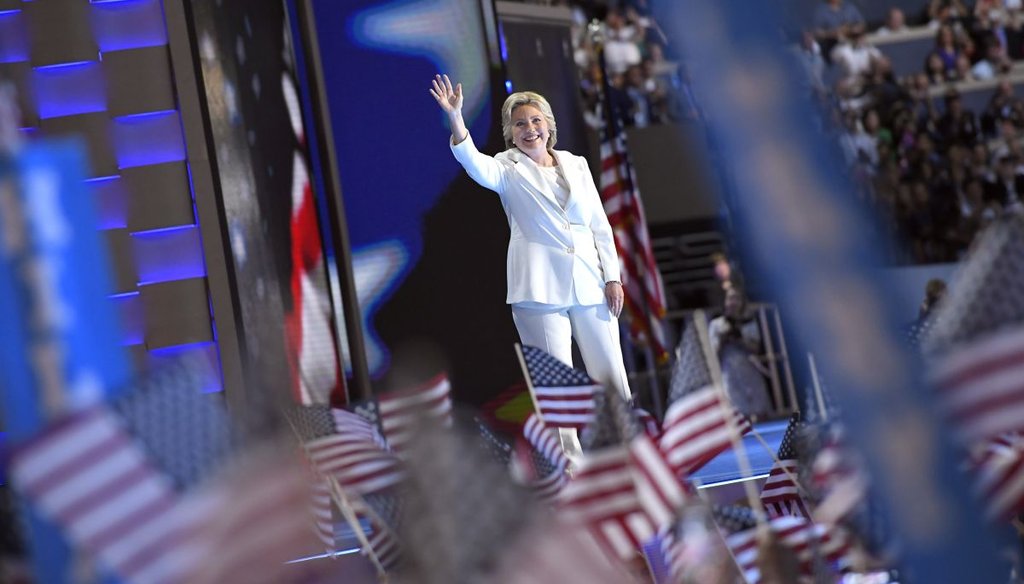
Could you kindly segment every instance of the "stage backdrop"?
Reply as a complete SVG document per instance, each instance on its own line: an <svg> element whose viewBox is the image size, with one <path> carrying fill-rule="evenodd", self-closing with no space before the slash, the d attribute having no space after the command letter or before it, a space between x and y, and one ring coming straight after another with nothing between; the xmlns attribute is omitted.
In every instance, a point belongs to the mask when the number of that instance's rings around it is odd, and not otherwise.
<svg viewBox="0 0 1024 584"><path fill-rule="evenodd" d="M517 339L505 298L505 259L509 229L497 196L472 182L453 158L448 147L449 133L445 118L427 90L434 74L444 71L464 86L466 120L479 148L492 154L504 149L500 134L499 108L506 95L489 0L317 0L315 12L357 284L364 321L369 365L376 392L430 378L442 368L449 373L457 400L478 404L522 380L511 344Z"/></svg>

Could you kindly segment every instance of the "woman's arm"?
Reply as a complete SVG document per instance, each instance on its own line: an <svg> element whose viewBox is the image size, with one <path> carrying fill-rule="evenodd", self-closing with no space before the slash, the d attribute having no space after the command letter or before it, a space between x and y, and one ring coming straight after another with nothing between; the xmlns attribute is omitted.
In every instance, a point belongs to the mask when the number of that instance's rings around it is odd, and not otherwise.
<svg viewBox="0 0 1024 584"><path fill-rule="evenodd" d="M447 75L436 75L432 83L433 87L429 91L446 115L452 132L451 145L454 156L477 183L500 194L504 191L502 165L492 157L480 153L475 146L462 115L463 95L461 82L453 87Z"/></svg>

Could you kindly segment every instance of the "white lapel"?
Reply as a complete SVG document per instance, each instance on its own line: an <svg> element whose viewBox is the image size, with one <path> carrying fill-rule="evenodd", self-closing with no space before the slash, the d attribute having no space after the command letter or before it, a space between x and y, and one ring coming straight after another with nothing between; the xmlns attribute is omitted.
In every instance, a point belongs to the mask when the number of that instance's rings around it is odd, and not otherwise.
<svg viewBox="0 0 1024 584"><path fill-rule="evenodd" d="M568 186L569 194L565 209L566 211L576 203L578 191L577 184L578 177L572 165L575 161L571 153L563 151L554 151L554 155L557 159L560 170Z"/></svg>
<svg viewBox="0 0 1024 584"><path fill-rule="evenodd" d="M557 208L561 211L561 207L557 201L555 195L548 182L542 175L536 163L525 154L516 148L513 148L508 151L509 158L515 162L515 169L522 176L536 189L540 192Z"/></svg>

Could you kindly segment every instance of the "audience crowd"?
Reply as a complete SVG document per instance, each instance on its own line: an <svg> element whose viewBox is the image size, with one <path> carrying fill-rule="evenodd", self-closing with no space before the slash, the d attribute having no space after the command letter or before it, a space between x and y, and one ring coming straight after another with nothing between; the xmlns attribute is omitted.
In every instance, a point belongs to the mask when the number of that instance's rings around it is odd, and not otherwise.
<svg viewBox="0 0 1024 584"><path fill-rule="evenodd" d="M848 0L821 0L805 29L794 40L792 53L806 74L806 88L821 106L821 125L842 147L859 194L881 216L880 235L890 244L890 260L896 263L927 263L955 261L963 255L976 233L1001 214L1024 212L1024 102L1017 97L1012 80L1015 62L1024 60L1024 0L923 0L918 10L891 7L883 24L870 28L856 5ZM587 123L598 129L603 124L602 67L596 43L603 40L605 69L611 89L609 100L621 114L627 127L699 119L698 106L692 98L684 64L673 58L674 47L650 13L648 1L554 0L571 8L574 15L573 39ZM872 39L922 30L926 26L935 42L916 73L897 76L883 50L873 44ZM981 112L966 108L957 87L988 81L993 93ZM1024 65L1018 71L1024 81Z"/></svg>
<svg viewBox="0 0 1024 584"><path fill-rule="evenodd" d="M1007 77L1012 72L1014 61L1024 58L1024 16L1020 0L979 0L969 6L960 0L932 0L924 4L918 14L907 15L899 7L890 9L885 23L875 31L874 37L904 33L910 26L934 29L934 44L917 73L896 77L884 52L872 44L864 18L853 4L844 0L822 0L812 21L792 49L806 73L807 87L824 107L823 127L841 143L860 195L878 211L892 248L893 260L899 263L925 263L955 261L961 257L977 232L999 215L1024 211L1024 152L1022 148L1024 106ZM995 86L984 110L971 112L964 104L957 84L989 80Z"/></svg>

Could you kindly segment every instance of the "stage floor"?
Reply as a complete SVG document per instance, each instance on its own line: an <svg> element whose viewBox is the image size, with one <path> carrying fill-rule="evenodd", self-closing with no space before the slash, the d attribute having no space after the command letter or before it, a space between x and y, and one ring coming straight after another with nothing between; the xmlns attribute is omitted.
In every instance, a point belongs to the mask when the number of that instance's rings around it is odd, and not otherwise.
<svg viewBox="0 0 1024 584"><path fill-rule="evenodd" d="M764 440L772 451L770 454L752 432L743 437L743 443L750 463L753 476L763 478L770 470L773 464L773 454L777 453L788 423L788 419L783 420L760 422L754 425L754 429ZM711 487L726 484L740 480L742 476L737 463L736 453L733 449L729 449L711 461L692 476L697 486Z"/></svg>

